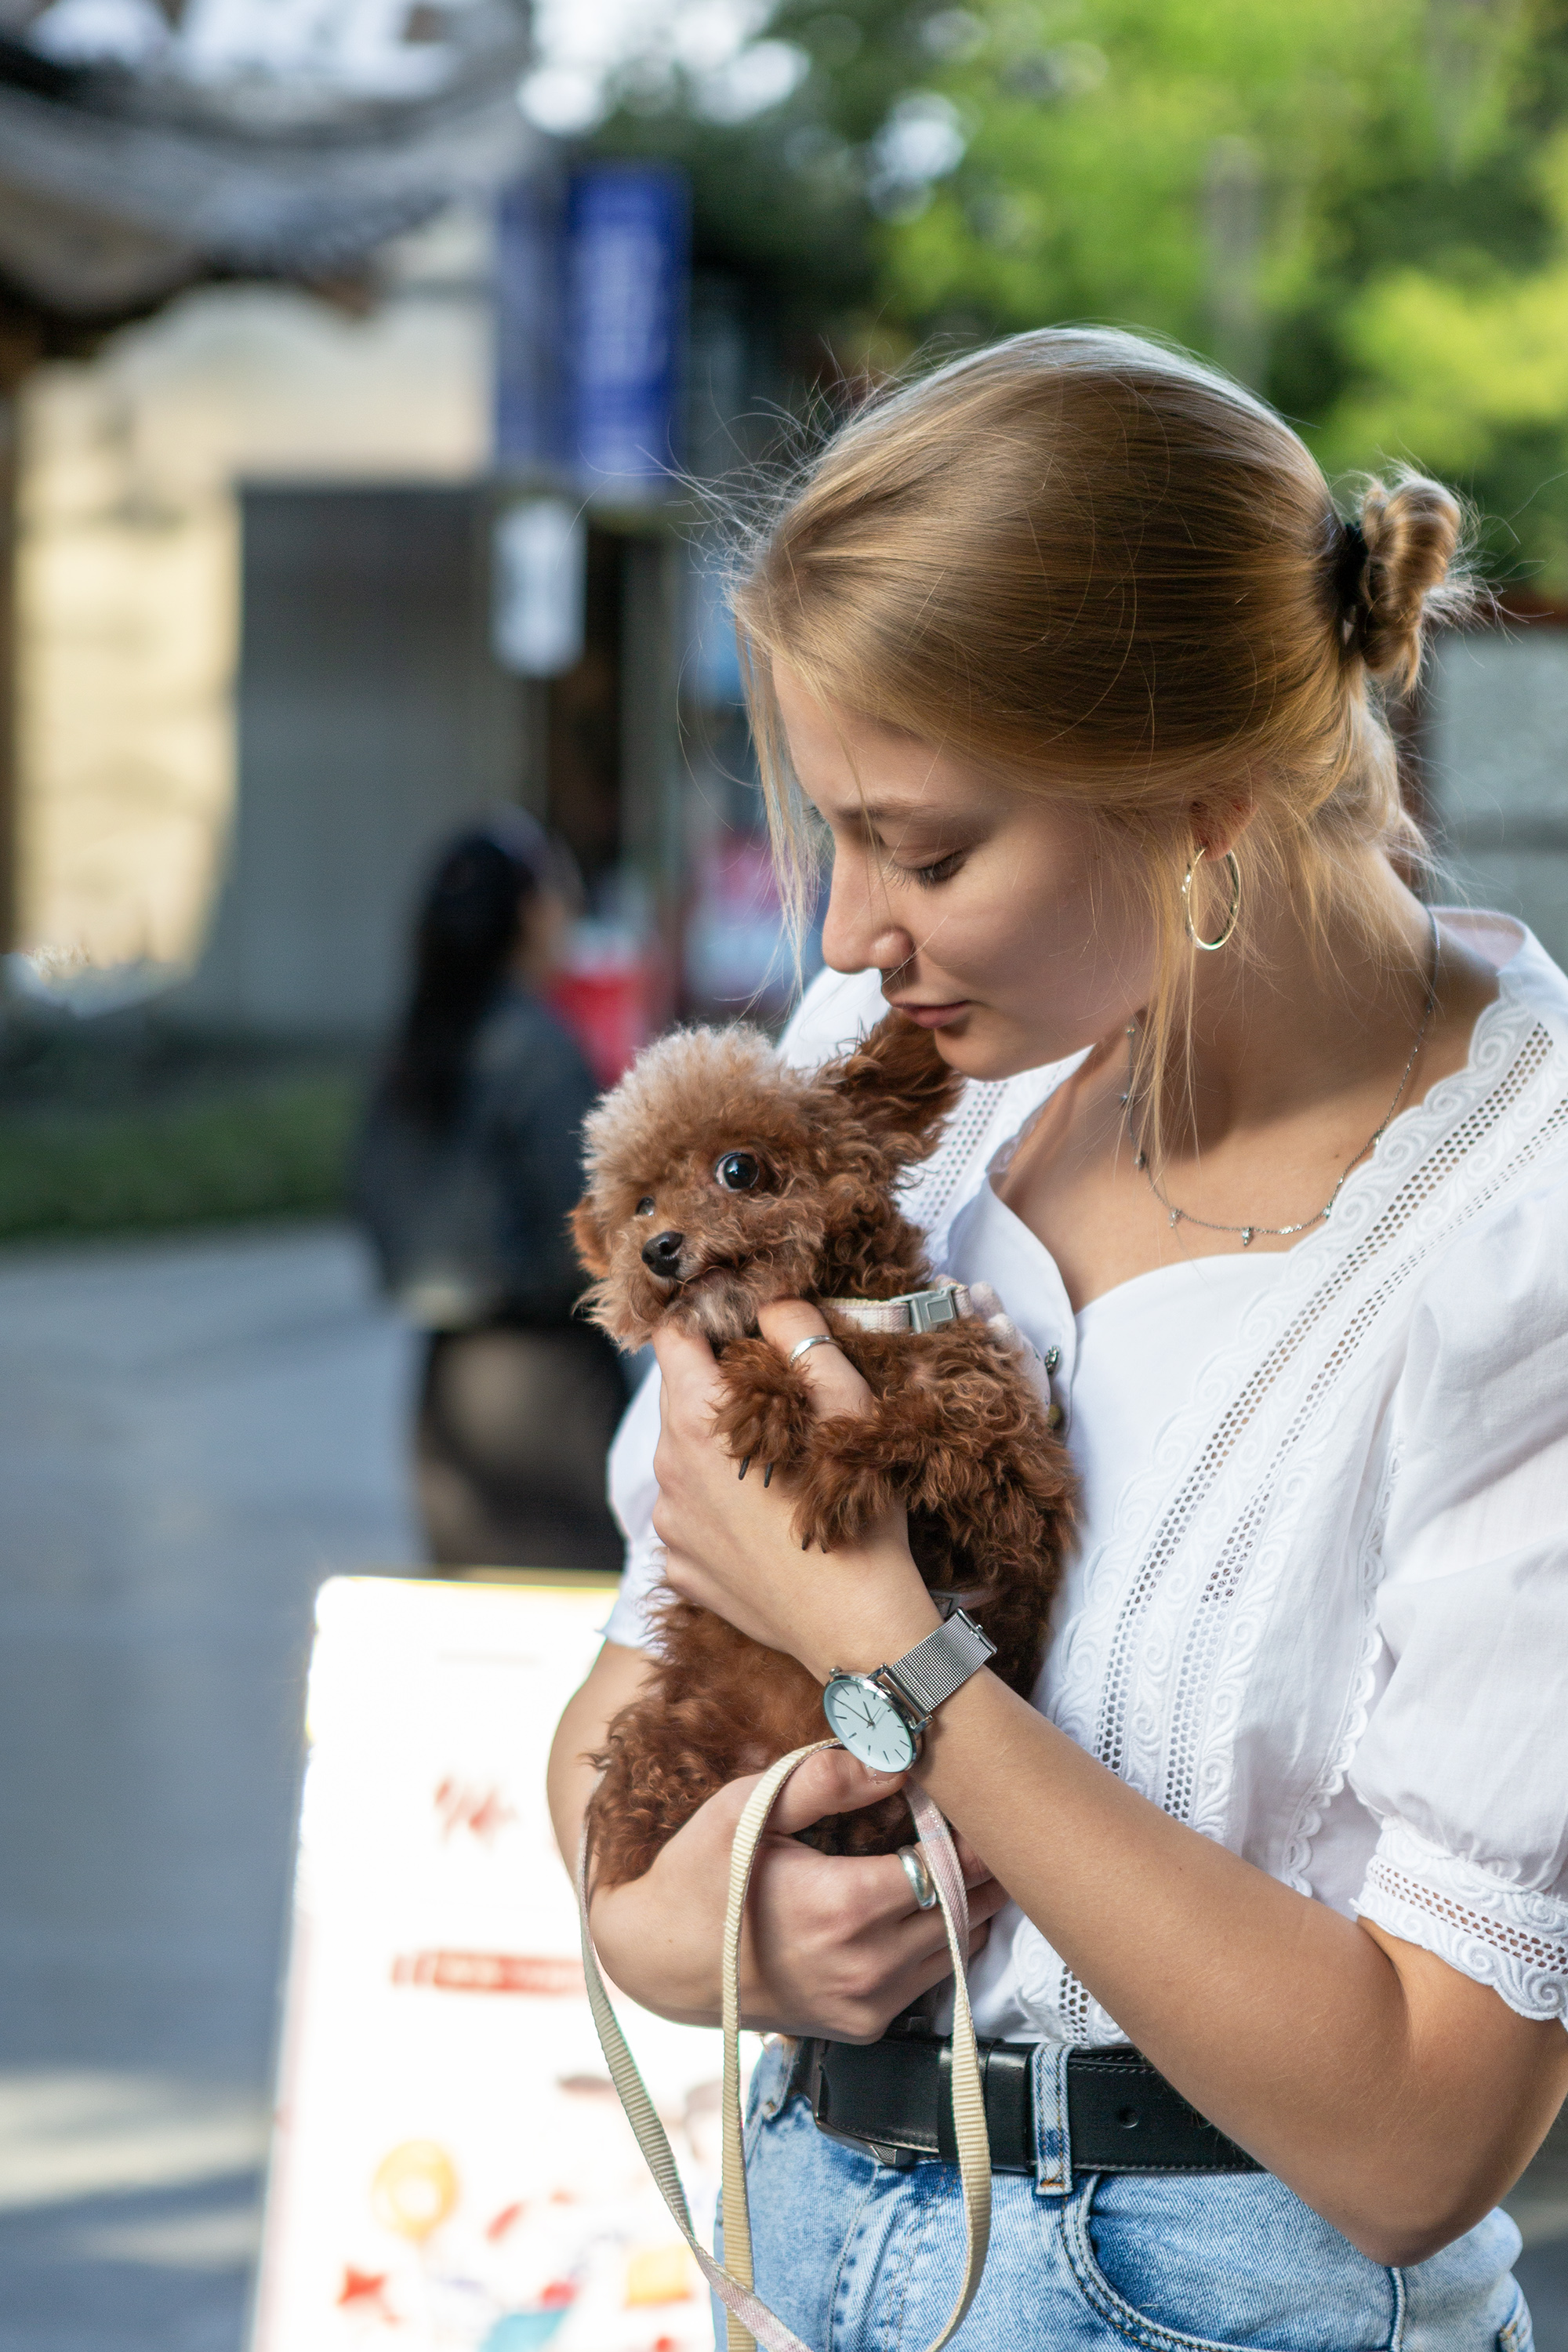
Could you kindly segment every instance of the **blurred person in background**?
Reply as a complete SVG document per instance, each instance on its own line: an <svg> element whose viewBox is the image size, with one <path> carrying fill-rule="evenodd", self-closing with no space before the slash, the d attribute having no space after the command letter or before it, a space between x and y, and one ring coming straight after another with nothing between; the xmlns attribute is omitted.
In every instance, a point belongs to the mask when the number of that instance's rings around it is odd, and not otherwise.
<svg viewBox="0 0 1568 2352"><path fill-rule="evenodd" d="M597 1088L577 1044L542 999L569 919L573 882L566 859L522 812L508 811L453 841L438 859L417 919L410 1003L360 1136L353 1178L353 1202L376 1249L385 1292L427 1339L416 1421L417 1498L432 1560L441 1567L619 1569L622 1546L605 1497L605 1453L626 1397L619 1359L610 1341L572 1313L582 1282L565 1222L581 1188L580 1127Z"/></svg>

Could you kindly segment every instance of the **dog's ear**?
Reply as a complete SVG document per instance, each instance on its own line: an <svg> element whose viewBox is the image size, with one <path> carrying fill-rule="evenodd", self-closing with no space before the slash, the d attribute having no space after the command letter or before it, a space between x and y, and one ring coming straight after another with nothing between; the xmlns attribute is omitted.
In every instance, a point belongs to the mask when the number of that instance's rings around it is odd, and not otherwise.
<svg viewBox="0 0 1568 2352"><path fill-rule="evenodd" d="M581 1262L587 1272L595 1278L603 1279L609 1272L609 1260L605 1232L594 1207L592 1194L587 1194L574 1206L570 1217L572 1236Z"/></svg>
<svg viewBox="0 0 1568 2352"><path fill-rule="evenodd" d="M926 1158L935 1148L943 1127L961 1097L964 1080L942 1059L931 1033L895 1012L879 1022L853 1050L821 1069L816 1082L847 1104L897 1163Z"/></svg>

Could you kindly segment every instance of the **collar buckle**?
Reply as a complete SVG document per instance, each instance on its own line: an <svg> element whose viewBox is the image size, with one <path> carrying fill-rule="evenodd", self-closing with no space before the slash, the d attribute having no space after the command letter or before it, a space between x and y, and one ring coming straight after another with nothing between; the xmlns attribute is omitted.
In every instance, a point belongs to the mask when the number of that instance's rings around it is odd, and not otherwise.
<svg viewBox="0 0 1568 2352"><path fill-rule="evenodd" d="M910 1328L913 1332L927 1332L945 1326L960 1318L955 1286L951 1285L931 1288L908 1295Z"/></svg>
<svg viewBox="0 0 1568 2352"><path fill-rule="evenodd" d="M857 1328L881 1333L905 1332L926 1333L942 1328L975 1313L967 1286L949 1281L885 1300L829 1298L822 1302L846 1321Z"/></svg>

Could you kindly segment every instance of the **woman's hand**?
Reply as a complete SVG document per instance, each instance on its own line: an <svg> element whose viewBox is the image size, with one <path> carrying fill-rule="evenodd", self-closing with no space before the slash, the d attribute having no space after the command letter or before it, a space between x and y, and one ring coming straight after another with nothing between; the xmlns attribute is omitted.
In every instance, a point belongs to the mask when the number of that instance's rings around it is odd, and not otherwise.
<svg viewBox="0 0 1568 2352"><path fill-rule="evenodd" d="M942 1914L918 1909L897 1856L830 1857L797 1842L793 1833L825 1816L879 1801L901 1786L900 1776L873 1774L843 1751L827 1751L803 1763L781 1793L756 1855L741 1951L742 2021L752 2029L870 2042L917 1997L952 1973ZM667 1844L644 1879L595 1894L590 1916L601 1961L617 1986L655 2011L686 2023L717 2024L721 2007L720 1963L731 1852L735 1828L758 1776L736 1780L717 1792ZM973 1850L959 1843L969 1893L973 1953L984 1947L990 1919L1008 1898Z"/></svg>
<svg viewBox="0 0 1568 2352"><path fill-rule="evenodd" d="M794 1529L788 1484L776 1478L767 1489L758 1475L744 1479L715 1433L714 1417L721 1393L720 1370L705 1340L668 1327L653 1337L662 1375L661 1435L654 1465L660 1492L652 1524L666 1549L668 1580L682 1596L719 1614L765 1646L794 1655L823 1682L836 1666L863 1670L900 1655L941 1622L910 1553L903 1514L893 1512L864 1544L832 1552L804 1551ZM800 1361L818 1412L850 1414L865 1411L871 1398L866 1385L837 1346L811 1349ZM759 1319L764 1336L784 1354L802 1338L828 1329L817 1310L794 1299L765 1307Z"/></svg>

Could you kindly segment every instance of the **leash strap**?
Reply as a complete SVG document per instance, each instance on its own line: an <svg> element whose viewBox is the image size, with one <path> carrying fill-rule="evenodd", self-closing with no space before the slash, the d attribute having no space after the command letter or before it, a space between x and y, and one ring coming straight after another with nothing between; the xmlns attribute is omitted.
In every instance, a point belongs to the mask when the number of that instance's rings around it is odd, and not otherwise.
<svg viewBox="0 0 1568 2352"><path fill-rule="evenodd" d="M792 1774L807 1758L840 1744L827 1739L784 1756L761 1779L744 1810L733 1841L722 1954L723 2094L722 2191L726 2269L702 2246L694 2231L669 2141L616 2020L594 1952L587 1903L588 1843L585 1828L579 1852L577 1879L584 1969L593 2018L613 2082L665 2202L711 2288L727 2307L730 2352L811 2352L754 2294L740 2090L739 1956L745 1902L756 1851L776 1798ZM926 1791L910 1783L905 1791L941 1905L952 1960L955 2005L951 2093L965 2214L965 2265L958 2297L944 2326L926 2352L941 2352L971 2308L984 2270L990 2232L991 2171L983 2090L966 1980L969 1923L966 1888L947 1824Z"/></svg>

